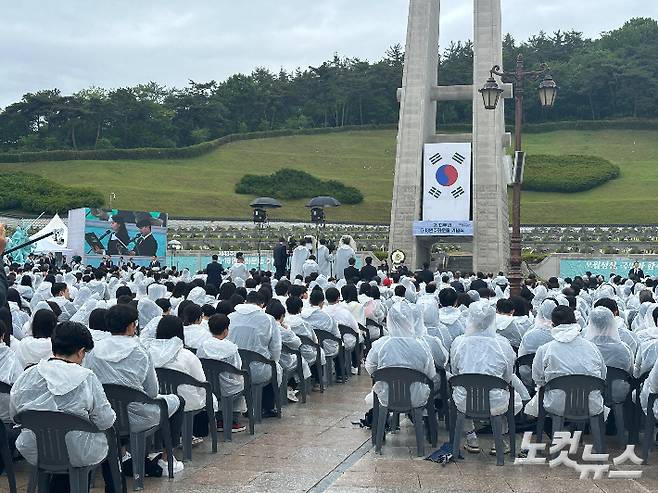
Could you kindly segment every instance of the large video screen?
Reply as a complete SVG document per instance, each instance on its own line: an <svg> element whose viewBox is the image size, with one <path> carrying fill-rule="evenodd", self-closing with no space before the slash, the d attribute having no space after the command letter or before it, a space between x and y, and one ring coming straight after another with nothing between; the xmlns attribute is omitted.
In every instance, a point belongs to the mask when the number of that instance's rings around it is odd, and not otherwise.
<svg viewBox="0 0 658 493"><path fill-rule="evenodd" d="M93 265L95 261L100 262L103 256L110 256L115 261L122 257L126 261L131 258L139 264L147 263L153 257L166 261L167 247L167 222L168 218L166 213L121 210L115 209L109 210L84 208L84 254L88 263Z"/></svg>

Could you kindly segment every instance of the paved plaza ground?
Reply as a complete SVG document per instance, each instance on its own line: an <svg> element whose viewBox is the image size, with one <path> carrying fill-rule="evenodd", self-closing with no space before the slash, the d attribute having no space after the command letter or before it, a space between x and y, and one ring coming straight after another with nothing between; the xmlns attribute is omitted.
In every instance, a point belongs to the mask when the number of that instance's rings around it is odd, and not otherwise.
<svg viewBox="0 0 658 493"><path fill-rule="evenodd" d="M638 480L579 480L576 472L563 466L553 469L547 466L514 466L506 455L506 466L499 467L488 453L492 439L491 435L480 435L482 453L474 455L464 453L465 460L445 466L416 458L415 437L408 421L403 418L400 432L388 435L382 455L376 455L370 444L370 431L353 425L365 412L364 397L370 388L370 378L365 374L354 378L346 385L333 385L323 394L313 392L306 404L293 404L285 407L282 419L268 419L256 427L256 434L252 436L247 433L233 434L233 442L225 443L220 433L219 453L211 454L209 440L193 450L193 462L186 463L185 470L170 481L165 478L145 478L146 493L275 492L382 493L427 491L454 492L604 493L609 492L635 493L658 492L658 457L654 451L651 466L634 466L629 469L642 469L643 477ZM19 491L26 491L25 464L18 462L19 475L18 479ZM6 477L1 477L0 492L7 492ZM443 427L440 431L439 442L447 441L447 433ZM101 477L93 492L103 492ZM619 455L619 449L608 447L612 457ZM128 491L132 491L132 481L128 480Z"/></svg>

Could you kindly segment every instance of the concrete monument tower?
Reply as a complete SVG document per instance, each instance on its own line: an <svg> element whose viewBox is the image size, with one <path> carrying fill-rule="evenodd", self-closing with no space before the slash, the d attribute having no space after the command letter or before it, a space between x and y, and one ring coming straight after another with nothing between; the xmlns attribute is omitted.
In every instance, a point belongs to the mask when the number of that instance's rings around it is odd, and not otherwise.
<svg viewBox="0 0 658 493"><path fill-rule="evenodd" d="M422 177L423 145L429 143L472 142L473 158L473 269L491 271L507 268L509 253L509 231L507 201L508 172L504 165L504 147L509 144L509 136L504 133L504 105L500 104L495 111L485 110L478 89L489 76L489 71L493 65L502 65L502 41L500 0L474 0L474 85L440 86L437 78L440 0L410 0L409 16L402 87L398 92L400 111L389 244L389 251L402 250L407 256L406 264L414 268L429 260L431 247L437 237L413 237L412 232L413 222L421 219L422 201ZM436 121L437 102L451 100L473 100L473 134L437 134ZM507 97L511 97L511 85L501 84Z"/></svg>

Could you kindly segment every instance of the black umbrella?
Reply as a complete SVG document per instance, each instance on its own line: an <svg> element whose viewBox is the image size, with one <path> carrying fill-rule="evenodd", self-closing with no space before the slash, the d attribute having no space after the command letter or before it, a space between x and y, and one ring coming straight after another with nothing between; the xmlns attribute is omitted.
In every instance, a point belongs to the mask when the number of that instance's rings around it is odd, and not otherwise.
<svg viewBox="0 0 658 493"><path fill-rule="evenodd" d="M273 198L269 197L259 197L252 201L249 205L253 208L265 209L266 208L277 208L282 207L282 204L277 200Z"/></svg>
<svg viewBox="0 0 658 493"><path fill-rule="evenodd" d="M336 207L342 204L336 199L332 197L328 196L319 196L311 199L306 207L313 208Z"/></svg>

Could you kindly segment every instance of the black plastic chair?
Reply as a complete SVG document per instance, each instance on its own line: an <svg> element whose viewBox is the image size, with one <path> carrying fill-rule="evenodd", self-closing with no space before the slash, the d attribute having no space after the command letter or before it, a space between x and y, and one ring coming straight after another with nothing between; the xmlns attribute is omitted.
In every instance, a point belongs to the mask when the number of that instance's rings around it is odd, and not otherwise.
<svg viewBox="0 0 658 493"><path fill-rule="evenodd" d="M639 377L633 379L632 383L633 383L632 387L635 398L633 402L634 409L633 418L634 422L630 429L630 442L636 444L640 444L640 438L639 433L643 423L644 415L640 400L640 396L643 385L651 371L647 371Z"/></svg>
<svg viewBox="0 0 658 493"><path fill-rule="evenodd" d="M255 422L259 423L262 422L262 396L263 388L269 384L272 385L277 416L280 420L282 413L281 396L279 386L277 380L277 369L276 362L254 351L243 349L239 349L239 353L242 361L242 369L249 372L251 384L251 400L254 417ZM268 381L258 384L254 383L251 367L251 363L258 363L269 366L271 370L271 376Z"/></svg>
<svg viewBox="0 0 658 493"><path fill-rule="evenodd" d="M437 446L437 432L436 415L433 404L434 386L432 380L420 371L399 367L389 367L377 370L372 375L373 384L377 382L385 382L388 386L388 405L384 406L379 403L379 399L375 393L373 400L373 419L371 431L376 447L376 452L381 453L387 418L389 412L402 413L410 413L413 418L417 444L417 453L419 457L425 455L423 410L426 409L428 414L429 434L432 445ZM411 385L414 383L426 384L430 390L429 396L425 406L413 408L411 400Z"/></svg>
<svg viewBox="0 0 658 493"><path fill-rule="evenodd" d="M344 352L344 361L345 375L348 379L351 375L351 363L352 359L351 356L354 351L357 364L358 374L361 375L361 365L362 355L359 334L355 330L348 326L340 324L339 323L338 328L342 338L344 339L345 335L352 335L356 340L354 348L348 351L343 342Z"/></svg>
<svg viewBox="0 0 658 493"><path fill-rule="evenodd" d="M282 383L280 387L281 396L280 397L281 404L287 403L287 383L295 374L298 376L300 384L302 396L302 403L306 403L307 399L307 381L304 377L303 370L303 357L300 349L293 349L282 343L282 354L286 354L292 356L296 356L296 366L294 370L288 370L282 366L283 374Z"/></svg>
<svg viewBox="0 0 658 493"><path fill-rule="evenodd" d="M207 413L212 443L212 452L217 453L217 433L211 386L209 382L201 382L189 375L176 370L164 368L155 368L158 378L160 394L164 395L171 394L180 395L178 390L180 385L186 385L204 389L206 396L205 412ZM183 450L183 456L185 460L192 460L192 444L194 417L205 409L184 412L182 432Z"/></svg>
<svg viewBox="0 0 658 493"><path fill-rule="evenodd" d="M654 440L654 432L656 424L656 417L654 413L654 405L658 397L658 393L650 393L648 396L647 414L645 418L643 444L643 463L648 465L648 458L652 443Z"/></svg>
<svg viewBox="0 0 658 493"><path fill-rule="evenodd" d="M507 416L511 456L516 457L515 428L515 394L512 385L501 378L483 374L472 373L453 376L449 381L452 392L457 386L464 389L466 393L465 402L466 406L464 414L453 405L455 414L454 426L452 433L453 454L457 456L461 447L461 442L463 431L464 420L468 418L480 420L489 420L493 431L496 450L497 465L504 465L503 423L503 416ZM507 410L503 415L491 416L490 391L496 389L508 391L509 397Z"/></svg>
<svg viewBox="0 0 658 493"><path fill-rule="evenodd" d="M300 352L303 346L307 346L313 349L316 353L315 365L320 387L320 392L323 393L325 389L324 382L324 377L323 366L321 360L321 353L322 349L321 345L314 341L310 338L302 335L297 335L302 343L302 347L300 347Z"/></svg>
<svg viewBox="0 0 658 493"><path fill-rule="evenodd" d="M167 402L163 399L151 398L142 391L126 386L115 384L104 384L103 387L107 398L116 414L116 418L114 426L119 437L130 437L130 449L133 460L133 491L142 490L144 486L146 447L146 438L152 436L159 431L161 435L168 458L168 468L169 478L173 480L173 453L172 438L170 429ZM160 420L159 424L145 431L132 433L130 429L128 406L132 403L138 403L159 406Z"/></svg>
<svg viewBox="0 0 658 493"><path fill-rule="evenodd" d="M212 359L201 358L200 360L205 374L213 392L219 400L222 411L224 428L223 430L225 441L232 441L232 423L234 404L234 400L244 394L247 405L249 420L249 431L252 436L255 432L255 422L253 410L253 406L251 402L251 382L249 373L245 370L239 369L223 361ZM232 395L225 395L222 393L220 377L221 373L227 373L243 377L244 386L242 391Z"/></svg>
<svg viewBox="0 0 658 493"><path fill-rule="evenodd" d="M594 442L594 448L597 453L605 453L604 428L604 412L592 417L589 410L589 399L591 392L599 391L605 400L606 381L600 378L589 375L576 374L563 376L552 379L539 389L538 402L539 413L537 424L537 438L541 441L543 437L544 422L547 415L543 405L545 392L552 390L558 390L565 393L565 408L562 416L550 415L552 419L552 432L560 431L563 427L565 420L573 422L589 422Z"/></svg>
<svg viewBox="0 0 658 493"><path fill-rule="evenodd" d="M337 355L339 367L343 370L345 367L345 356L342 338L335 336L327 331L318 329L314 329L318 342L324 349L326 354L327 350L324 344L325 341L332 341L338 343L338 351ZM326 360L327 366L325 375L328 383L330 386L332 382L332 367L333 357L327 357ZM341 381L343 384L346 380L346 376L344 370ZM336 372L336 380L338 383L338 372Z"/></svg>
<svg viewBox="0 0 658 493"><path fill-rule="evenodd" d="M49 491L49 476L57 474L69 474L70 493L81 493L89 491L90 473L98 464L82 467L75 467L71 466L65 438L70 431L78 431L92 433L104 433L107 439L108 447L108 454L106 459L109 463L114 485L115 493L119 493L125 490L125 486L119 466L119 449L114 428L103 431L99 430L95 425L82 417L67 413L54 411L23 411L15 416L14 420L24 428L30 430L35 434L37 449L37 466L31 466L28 493L34 493L38 486L39 493Z"/></svg>
<svg viewBox="0 0 658 493"><path fill-rule="evenodd" d="M633 377L627 372L618 368L607 366L606 381L605 405L614 410L615 423L617 431L617 443L620 448L625 448L627 442L625 434L626 424L629 424L629 429L633 427L634 423L632 417L629 421L626 410L632 410L632 400L631 391L633 384ZM629 390L623 401L619 402L613 401L613 382L620 381L626 382L629 386Z"/></svg>
<svg viewBox="0 0 658 493"><path fill-rule="evenodd" d="M9 444L9 440L6 426L12 426L9 424L0 423L0 452L4 465L8 480L10 493L16 493L17 489L16 484L15 473L13 465L12 454ZM11 385L1 382L0 383L0 394L5 394L9 395L11 391Z"/></svg>
<svg viewBox="0 0 658 493"><path fill-rule="evenodd" d="M450 389L448 383L446 370L445 369L435 365L435 369L440 379L440 388L435 389L435 398L438 398L441 402L441 408L436 408L437 418L443 418L445 422L446 430L450 431Z"/></svg>

